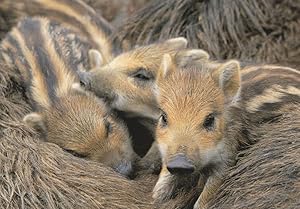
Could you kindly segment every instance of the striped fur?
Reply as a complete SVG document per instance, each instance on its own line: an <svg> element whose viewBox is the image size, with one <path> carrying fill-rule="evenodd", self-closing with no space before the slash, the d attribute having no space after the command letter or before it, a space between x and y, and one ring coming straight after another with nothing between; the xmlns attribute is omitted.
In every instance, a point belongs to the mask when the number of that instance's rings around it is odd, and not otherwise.
<svg viewBox="0 0 300 209"><path fill-rule="evenodd" d="M245 110L250 113L262 112L271 110L272 109L277 109L288 102L299 102L300 88L300 71L291 68L278 66L266 65L260 66L251 66L247 67L242 70L243 90L242 92L243 102L245 106Z"/></svg>
<svg viewBox="0 0 300 209"><path fill-rule="evenodd" d="M80 66L76 61L76 57L77 53L63 53L72 51L72 46L66 45L71 40L64 40L69 38L73 40L73 44L83 47L73 34L44 18L27 18L20 22L7 36L1 44L1 54L3 59L10 65L15 66L18 70L28 90L28 96L33 105L34 113L31 113L24 117L24 121L30 126L38 130L47 141L55 143L64 149L78 156L104 163L112 167L122 174L127 175L130 173L135 155L132 149L127 127L112 114L110 109L100 100L93 95L77 88L73 89L73 84L78 81L78 74L80 70ZM80 52L80 48L75 50ZM80 55L77 60L81 59Z"/></svg>
<svg viewBox="0 0 300 209"><path fill-rule="evenodd" d="M208 208L208 203L214 196L226 175L226 170L234 164L238 150L254 142L250 140L255 133L250 132L263 124L272 123L280 119L284 113L282 111L286 105L300 105L300 71L285 67L268 65L256 66L250 66L240 69L239 62L235 61L230 61L223 63L209 62L203 62L187 68L181 68L175 65L169 55L165 55L158 73L157 83L158 87L157 96L157 101L162 112L158 124L156 132L156 139L162 158L163 164L159 179L154 189L153 197L158 201L164 201L174 196L179 186L187 190L189 184L183 185L182 181L191 182L188 175L179 179L176 172L184 172L188 169L196 170L195 174L200 174L198 186L203 189L198 200L193 208L198 209ZM173 161L177 162L175 171Z"/></svg>
<svg viewBox="0 0 300 209"><path fill-rule="evenodd" d="M63 36L72 35L72 32L64 30L56 25L51 24L47 19L37 18L32 19L26 19L19 24L18 27L14 28L1 43L1 48L2 56L6 62L12 65L15 64L23 78L30 91L34 101L36 101L36 105L45 108L51 106L52 100L55 100L57 96L61 96L69 92L74 82L78 80L76 71L82 70L78 67L68 60L75 59L74 55L69 55L70 59L66 60L62 59L63 53L67 51L63 45L65 43L59 43L54 37L60 34ZM85 46L81 46L83 49ZM80 56L78 59L82 59Z"/></svg>
<svg viewBox="0 0 300 209"><path fill-rule="evenodd" d="M112 50L112 45L108 37L112 34L113 30L112 26L102 17L95 12L92 8L80 0L19 0L15 1L5 0L1 3L0 8L4 11L12 11L20 13L20 17L29 16L41 16L49 18L58 22L65 25L65 27L68 27L75 31L83 37L86 37L89 41L93 48L98 49L103 55L105 63L112 59L113 54Z"/></svg>

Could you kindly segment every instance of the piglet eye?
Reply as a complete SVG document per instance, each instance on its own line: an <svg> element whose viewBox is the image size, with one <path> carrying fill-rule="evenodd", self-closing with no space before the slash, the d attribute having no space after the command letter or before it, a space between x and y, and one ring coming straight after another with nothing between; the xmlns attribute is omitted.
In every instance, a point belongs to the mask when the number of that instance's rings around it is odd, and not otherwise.
<svg viewBox="0 0 300 209"><path fill-rule="evenodd" d="M146 80L144 81L150 80L150 78L143 74L139 73L140 74L136 74L134 77L139 79L142 80Z"/></svg>
<svg viewBox="0 0 300 209"><path fill-rule="evenodd" d="M138 68L134 74L132 76L136 79L140 81L151 81L149 80L153 79L153 77L151 73L151 71L150 73L147 69L143 68Z"/></svg>
<svg viewBox="0 0 300 209"><path fill-rule="evenodd" d="M73 150L67 149L65 149L63 150L71 154L76 157L82 158L86 158L87 156L87 155L79 153Z"/></svg>
<svg viewBox="0 0 300 209"><path fill-rule="evenodd" d="M162 127L166 127L168 124L167 114L164 112L160 115L159 122L159 123Z"/></svg>
<svg viewBox="0 0 300 209"><path fill-rule="evenodd" d="M106 137L108 137L108 136L112 131L112 126L111 122L110 122L106 119L105 118L104 123L106 131Z"/></svg>
<svg viewBox="0 0 300 209"><path fill-rule="evenodd" d="M206 130L210 131L214 129L215 123L215 116L213 114L209 114L206 118L203 124L203 126Z"/></svg>

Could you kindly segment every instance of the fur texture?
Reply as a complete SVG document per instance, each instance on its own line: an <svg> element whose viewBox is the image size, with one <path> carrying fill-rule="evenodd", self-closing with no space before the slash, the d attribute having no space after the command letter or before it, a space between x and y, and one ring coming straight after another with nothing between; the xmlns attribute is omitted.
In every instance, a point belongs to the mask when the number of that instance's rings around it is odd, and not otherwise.
<svg viewBox="0 0 300 209"><path fill-rule="evenodd" d="M0 186L0 205L4 208L26 208L30 209L49 208L71 208L115 208L119 209L154 208L187 208L193 203L194 191L189 194L183 194L176 200L172 200L164 205L153 205L151 198L151 190L157 178L156 176L141 176L135 180L128 180L118 174L111 169L101 164L78 158L64 151L55 144L45 142L36 136L36 134L22 123L23 116L28 113L31 109L22 84L22 80L15 69L1 63L0 68L0 166L1 173Z"/></svg>
<svg viewBox="0 0 300 209"><path fill-rule="evenodd" d="M246 149L240 152L236 166L232 167L224 183L221 187L216 197L211 203L211 208L222 209L231 208L235 209L250 208L260 208L264 209L271 208L281 208L292 209L297 208L300 204L299 196L300 188L299 177L300 179L300 162L299 158L300 146L300 112L299 105L292 105L284 106L277 112L283 114L280 120L273 123L266 123L259 127L255 127L251 132L254 133L251 137L251 141L258 142Z"/></svg>
<svg viewBox="0 0 300 209"><path fill-rule="evenodd" d="M234 58L248 61L274 63L278 63L293 66L300 66L300 42L298 35L300 32L300 1L296 0L281 1L273 0L236 0L232 1L222 0L167 0L165 1L155 0L150 2L146 6L131 17L120 29L116 37L128 43L131 43L131 46L147 44L159 40L164 40L171 37L183 36L187 38L190 47L205 49L213 58L222 59Z"/></svg>

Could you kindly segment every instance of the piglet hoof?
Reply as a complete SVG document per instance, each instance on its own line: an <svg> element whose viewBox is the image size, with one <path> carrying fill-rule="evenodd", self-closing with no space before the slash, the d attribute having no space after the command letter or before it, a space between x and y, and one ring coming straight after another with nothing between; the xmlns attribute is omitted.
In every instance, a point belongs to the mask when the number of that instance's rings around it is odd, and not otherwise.
<svg viewBox="0 0 300 209"><path fill-rule="evenodd" d="M156 202L160 203L165 201L171 198L174 190L173 185L171 179L172 179L171 175L167 175L165 176L161 176L158 180L158 181L155 186L153 190L153 194L152 196L155 202Z"/></svg>

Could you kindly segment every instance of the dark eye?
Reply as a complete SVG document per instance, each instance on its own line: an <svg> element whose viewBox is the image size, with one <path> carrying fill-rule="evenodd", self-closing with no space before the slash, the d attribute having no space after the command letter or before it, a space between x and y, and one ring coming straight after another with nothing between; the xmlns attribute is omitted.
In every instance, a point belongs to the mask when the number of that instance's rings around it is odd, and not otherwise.
<svg viewBox="0 0 300 209"><path fill-rule="evenodd" d="M159 123L162 127L166 127L168 124L167 114L164 112L163 112L160 117L159 119Z"/></svg>
<svg viewBox="0 0 300 209"><path fill-rule="evenodd" d="M76 157L82 158L86 158L87 156L87 155L79 153L73 150L66 149L62 149L65 151L71 154Z"/></svg>
<svg viewBox="0 0 300 209"><path fill-rule="evenodd" d="M132 75L134 78L139 80L140 81L149 81L153 79L153 76L151 72L144 68L138 68L134 74Z"/></svg>
<svg viewBox="0 0 300 209"><path fill-rule="evenodd" d="M203 124L203 126L206 130L210 131L213 130L215 123L215 116L213 114L209 114L206 118Z"/></svg>
<svg viewBox="0 0 300 209"><path fill-rule="evenodd" d="M112 126L111 122L110 122L106 119L105 118L104 123L106 131L106 137L108 137L108 136L112 131Z"/></svg>
<svg viewBox="0 0 300 209"><path fill-rule="evenodd" d="M140 79L141 80L145 80L146 81L151 79L147 76L141 73L138 74L137 74L133 77Z"/></svg>

